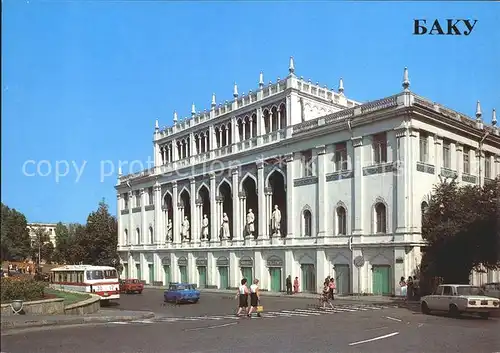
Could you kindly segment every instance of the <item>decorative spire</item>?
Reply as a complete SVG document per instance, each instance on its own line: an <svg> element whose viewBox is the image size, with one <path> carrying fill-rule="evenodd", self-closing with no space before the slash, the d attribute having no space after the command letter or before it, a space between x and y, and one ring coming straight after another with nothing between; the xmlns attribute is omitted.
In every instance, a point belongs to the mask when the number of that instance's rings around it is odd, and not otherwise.
<svg viewBox="0 0 500 353"><path fill-rule="evenodd" d="M496 110L494 109L493 108L492 115L492 125L495 126L496 126L497 122L496 114Z"/></svg>
<svg viewBox="0 0 500 353"><path fill-rule="evenodd" d="M475 116L476 114L476 120L479 121L481 120L482 114L481 110L480 101L478 100L476 104L476 111Z"/></svg>
<svg viewBox="0 0 500 353"><path fill-rule="evenodd" d="M216 105L216 96L214 92L212 95L211 107L214 108Z"/></svg>
<svg viewBox="0 0 500 353"><path fill-rule="evenodd" d="M341 77L339 81L338 91L342 96L344 93L344 89L343 78Z"/></svg>
<svg viewBox="0 0 500 353"><path fill-rule="evenodd" d="M173 121L175 125L176 123L177 125L178 120L178 116L176 111L174 111Z"/></svg>
<svg viewBox="0 0 500 353"><path fill-rule="evenodd" d="M158 132L159 130L159 124L158 117L155 121L155 131Z"/></svg>
<svg viewBox="0 0 500 353"><path fill-rule="evenodd" d="M291 56L289 62L289 71L290 75L293 75L295 71L294 62L293 56Z"/></svg>
<svg viewBox="0 0 500 353"><path fill-rule="evenodd" d="M409 91L410 83L409 78L408 69L406 66L404 69L403 81L402 85L404 89L404 91Z"/></svg>
<svg viewBox="0 0 500 353"><path fill-rule="evenodd" d="M191 115L194 116L196 115L196 110L194 102L192 104L191 111Z"/></svg>
<svg viewBox="0 0 500 353"><path fill-rule="evenodd" d="M263 88L264 86L264 78L262 70L259 75L259 88Z"/></svg>
<svg viewBox="0 0 500 353"><path fill-rule="evenodd" d="M238 88L236 82L234 84L233 93L233 97L237 98L239 94L238 93Z"/></svg>
<svg viewBox="0 0 500 353"><path fill-rule="evenodd" d="M118 175L119 177L122 176L122 169L120 165L118 168Z"/></svg>

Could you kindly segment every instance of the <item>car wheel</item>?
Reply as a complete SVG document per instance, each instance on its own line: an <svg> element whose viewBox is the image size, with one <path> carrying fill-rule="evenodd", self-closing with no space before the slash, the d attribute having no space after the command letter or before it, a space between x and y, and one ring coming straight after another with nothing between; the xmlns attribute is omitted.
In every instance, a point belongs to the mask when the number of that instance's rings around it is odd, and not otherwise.
<svg viewBox="0 0 500 353"><path fill-rule="evenodd" d="M195 304L197 304L199 300L197 299L192 302Z"/></svg>
<svg viewBox="0 0 500 353"><path fill-rule="evenodd" d="M429 315L430 313L430 311L428 306L426 302L422 302L421 307L421 312L426 315Z"/></svg>
<svg viewBox="0 0 500 353"><path fill-rule="evenodd" d="M457 306L455 304L451 304L449 307L449 313L451 317L455 317L456 318L460 316L460 313Z"/></svg>
<svg viewBox="0 0 500 353"><path fill-rule="evenodd" d="M479 316L483 319L488 319L490 315L490 313L488 312L483 312L479 313Z"/></svg>

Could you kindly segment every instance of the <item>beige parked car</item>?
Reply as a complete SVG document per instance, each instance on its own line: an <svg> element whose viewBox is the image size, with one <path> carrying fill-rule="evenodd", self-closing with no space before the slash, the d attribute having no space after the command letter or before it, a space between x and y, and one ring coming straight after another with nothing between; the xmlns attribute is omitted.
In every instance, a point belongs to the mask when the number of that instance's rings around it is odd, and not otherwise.
<svg viewBox="0 0 500 353"><path fill-rule="evenodd" d="M448 312L452 316L457 317L464 313L478 314L483 318L488 319L491 313L500 310L500 300L496 298L485 296L483 291L480 287L468 285L446 284L438 286L434 294L425 296L421 298L421 309L422 313L427 314L434 312Z"/></svg>

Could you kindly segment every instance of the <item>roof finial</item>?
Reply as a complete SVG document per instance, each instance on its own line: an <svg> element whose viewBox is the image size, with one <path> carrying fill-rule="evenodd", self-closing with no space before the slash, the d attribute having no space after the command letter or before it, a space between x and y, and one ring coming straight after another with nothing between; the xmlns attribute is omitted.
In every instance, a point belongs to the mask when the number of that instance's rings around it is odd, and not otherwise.
<svg viewBox="0 0 500 353"><path fill-rule="evenodd" d="M404 91L409 91L410 83L409 78L408 69L406 66L404 69L403 81L402 85L404 89Z"/></svg>
<svg viewBox="0 0 500 353"><path fill-rule="evenodd" d="M475 116L476 114L476 120L479 121L481 120L482 114L481 110L480 101L478 100L476 104L476 111Z"/></svg>
<svg viewBox="0 0 500 353"><path fill-rule="evenodd" d="M237 98L239 94L238 93L238 88L236 82L234 84L233 93L233 97Z"/></svg>
<svg viewBox="0 0 500 353"><path fill-rule="evenodd" d="M294 62L293 56L291 56L289 62L289 72L291 75L294 74L295 71Z"/></svg>
<svg viewBox="0 0 500 353"><path fill-rule="evenodd" d="M159 124L158 117L155 121L155 131L158 132L159 130Z"/></svg>
<svg viewBox="0 0 500 353"><path fill-rule="evenodd" d="M174 111L173 121L175 125L176 123L177 125L178 119L178 115L176 111Z"/></svg>
<svg viewBox="0 0 500 353"><path fill-rule="evenodd" d="M259 75L259 88L263 88L264 86L264 78L262 70Z"/></svg>
<svg viewBox="0 0 500 353"><path fill-rule="evenodd" d="M214 108L216 107L216 96L214 92L212 95L211 107Z"/></svg>
<svg viewBox="0 0 500 353"><path fill-rule="evenodd" d="M343 78L341 77L339 81L338 93L339 92L342 96L344 93L344 89Z"/></svg>
<svg viewBox="0 0 500 353"><path fill-rule="evenodd" d="M194 102L192 104L191 111L191 115L194 116L196 115L196 110Z"/></svg>
<svg viewBox="0 0 500 353"><path fill-rule="evenodd" d="M492 114L492 125L495 126L496 126L497 122L496 113L496 109L493 109Z"/></svg>
<svg viewBox="0 0 500 353"><path fill-rule="evenodd" d="M118 168L118 177L122 176L122 169L120 165Z"/></svg>

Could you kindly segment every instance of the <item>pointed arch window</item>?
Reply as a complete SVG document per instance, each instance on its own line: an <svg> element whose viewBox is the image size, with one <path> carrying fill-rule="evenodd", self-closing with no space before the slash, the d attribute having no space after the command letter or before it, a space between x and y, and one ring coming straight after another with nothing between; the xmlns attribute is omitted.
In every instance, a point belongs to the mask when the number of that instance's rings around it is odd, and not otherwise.
<svg viewBox="0 0 500 353"><path fill-rule="evenodd" d="M140 244L140 230L137 226L136 231L136 237L135 242L136 244Z"/></svg>
<svg viewBox="0 0 500 353"><path fill-rule="evenodd" d="M387 216L386 206L381 202L380 202L375 205L375 225L376 233L386 233L387 231L387 221L386 214Z"/></svg>
<svg viewBox="0 0 500 353"><path fill-rule="evenodd" d="M153 228L151 225L149 228L149 243L152 244L154 243L154 233Z"/></svg>
<svg viewBox="0 0 500 353"><path fill-rule="evenodd" d="M124 229L124 245L129 245L129 241L128 230L126 229Z"/></svg>
<svg viewBox="0 0 500 353"><path fill-rule="evenodd" d="M422 222L423 224L424 217L428 210L429 206L427 202L423 201L421 204L421 214Z"/></svg>
<svg viewBox="0 0 500 353"><path fill-rule="evenodd" d="M312 235L312 215L310 211L308 210L304 210L303 213L302 217L303 219L303 236L307 237L311 237Z"/></svg>
<svg viewBox="0 0 500 353"><path fill-rule="evenodd" d="M346 235L347 233L347 219L346 210L343 206L339 206L336 211L337 223L337 234L340 235Z"/></svg>

